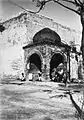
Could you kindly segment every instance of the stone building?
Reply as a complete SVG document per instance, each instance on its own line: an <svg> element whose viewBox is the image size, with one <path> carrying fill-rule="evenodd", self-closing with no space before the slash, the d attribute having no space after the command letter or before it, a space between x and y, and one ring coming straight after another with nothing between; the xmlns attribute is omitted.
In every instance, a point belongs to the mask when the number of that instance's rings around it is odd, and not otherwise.
<svg viewBox="0 0 84 120"><path fill-rule="evenodd" d="M34 73L32 73L36 75L36 72L40 71L41 73L42 71L42 75L45 80L50 80L51 76L51 73L54 68L58 68L56 67L61 63L63 63L64 67L67 67L67 54L66 56L67 52L67 47L69 50L69 46L61 42L61 39L59 35L54 31L48 28L45 28L41 30L35 34L33 38L33 42L29 44L24 47L23 48L25 52L24 51L25 66L25 70L26 76L29 75L30 72L32 72L34 71L30 71L31 69L28 70L27 67L28 64L30 64L30 69L32 66L31 64L34 64L33 67L37 66L37 71L35 67L35 69Z"/></svg>
<svg viewBox="0 0 84 120"><path fill-rule="evenodd" d="M23 71L27 77L31 70L36 70L38 71L38 70L42 72L43 79L50 80L51 76L51 72L53 68L55 68L61 63L63 63L64 68L67 68L67 61L68 63L67 54L67 48L69 48L70 41L75 41L75 44L80 44L81 37L81 33L64 26L61 25L57 23L51 19L40 15L38 14L30 13L26 13L24 12L19 15L17 15L17 16L7 20L2 23L5 28L5 30L1 33L0 34L0 58L1 62L0 69L0 74L2 78L5 76L9 76L9 75L18 77ZM31 66L31 69L30 71L29 69ZM65 69L65 73L66 71L68 69ZM33 74L35 75L36 73L34 72Z"/></svg>

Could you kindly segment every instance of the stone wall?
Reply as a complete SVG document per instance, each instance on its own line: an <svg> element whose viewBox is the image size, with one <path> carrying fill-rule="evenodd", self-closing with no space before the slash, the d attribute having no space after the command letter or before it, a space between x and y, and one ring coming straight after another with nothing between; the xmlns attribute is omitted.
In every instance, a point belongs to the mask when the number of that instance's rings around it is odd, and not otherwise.
<svg viewBox="0 0 84 120"><path fill-rule="evenodd" d="M17 76L23 72L24 72L24 49L23 51L22 47L32 42L32 39L36 32L37 32L42 29L46 27L48 27L53 30L57 32L60 35L61 39L69 44L70 41L75 41L75 44L80 44L81 38L81 33L79 32L74 31L76 30L71 30L70 28L63 26L57 23L51 19L49 18L47 18L38 14L26 13L23 12L18 16L10 19L4 22L3 23L3 24L6 29L1 33L0 34L0 74L3 79L3 77L4 73L6 75L17 75Z"/></svg>

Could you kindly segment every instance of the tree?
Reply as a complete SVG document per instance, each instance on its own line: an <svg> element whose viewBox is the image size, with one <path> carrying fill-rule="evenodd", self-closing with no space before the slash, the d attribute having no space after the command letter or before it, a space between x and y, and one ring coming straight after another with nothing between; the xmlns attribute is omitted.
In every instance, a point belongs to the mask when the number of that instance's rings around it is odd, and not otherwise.
<svg viewBox="0 0 84 120"><path fill-rule="evenodd" d="M36 6L40 8L39 9L36 13L40 12L45 6L46 4L52 2L56 3L69 10L75 13L80 16L80 20L82 25L82 35L81 44L81 48L83 60L83 67L84 65L84 0L33 0L31 1L36 2Z"/></svg>
<svg viewBox="0 0 84 120"><path fill-rule="evenodd" d="M80 16L80 19L82 27L82 32L81 47L83 62L83 72L84 70L84 0L33 0L31 1L36 2L36 6L40 8L39 9L37 12L34 13L37 13L41 11L45 6L46 4L52 2L56 3L69 10L75 13ZM71 100L79 115L79 117L83 119L84 120L84 117L82 117L83 113L83 111L77 104L74 100L72 95L71 92L68 93L70 97L70 101ZM84 89L83 91L83 105L84 103Z"/></svg>

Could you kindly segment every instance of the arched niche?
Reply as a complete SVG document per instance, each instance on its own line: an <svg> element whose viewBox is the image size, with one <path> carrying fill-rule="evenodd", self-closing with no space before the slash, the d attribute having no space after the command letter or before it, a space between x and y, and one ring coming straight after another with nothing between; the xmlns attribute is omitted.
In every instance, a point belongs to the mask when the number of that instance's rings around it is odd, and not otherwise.
<svg viewBox="0 0 84 120"><path fill-rule="evenodd" d="M30 72L37 71L41 71L42 63L42 62L39 55L36 53L34 53L30 55L27 62L27 67L29 63L29 70Z"/></svg>
<svg viewBox="0 0 84 120"><path fill-rule="evenodd" d="M57 68L58 65L62 63L64 63L64 58L62 54L60 53L55 53L52 57L50 61L50 80L52 78L51 75L53 69L56 68Z"/></svg>

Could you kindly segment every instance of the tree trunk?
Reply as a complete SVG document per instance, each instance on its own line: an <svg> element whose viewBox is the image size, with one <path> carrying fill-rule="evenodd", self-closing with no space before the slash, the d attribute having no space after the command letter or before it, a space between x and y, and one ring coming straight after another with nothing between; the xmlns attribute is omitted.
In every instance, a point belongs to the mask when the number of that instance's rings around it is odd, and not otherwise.
<svg viewBox="0 0 84 120"><path fill-rule="evenodd" d="M80 118L82 117L82 111L75 101L74 100L71 94L72 93L69 93L71 101L72 101L72 103L79 114Z"/></svg>
<svg viewBox="0 0 84 120"><path fill-rule="evenodd" d="M82 30L82 34L81 47L82 54L83 62L82 60L83 68L83 82L84 80L84 11L82 8L81 17ZM83 112L84 99L84 89L83 91L83 101L82 110Z"/></svg>
<svg viewBox="0 0 84 120"><path fill-rule="evenodd" d="M83 62L83 71L84 69L84 12L82 10L81 13L81 17L80 15L81 19L82 29L82 34L81 47L82 54Z"/></svg>
<svg viewBox="0 0 84 120"><path fill-rule="evenodd" d="M83 62L82 60L83 64L83 73L84 71L84 25L82 25L82 34L81 47L82 54ZM84 78L84 77L83 76L83 78Z"/></svg>

